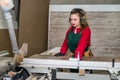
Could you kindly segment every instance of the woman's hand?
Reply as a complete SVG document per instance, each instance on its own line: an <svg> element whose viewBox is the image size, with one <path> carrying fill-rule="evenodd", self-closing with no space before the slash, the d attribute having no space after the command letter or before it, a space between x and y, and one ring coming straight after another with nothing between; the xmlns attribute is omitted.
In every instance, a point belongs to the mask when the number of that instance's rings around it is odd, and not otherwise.
<svg viewBox="0 0 120 80"><path fill-rule="evenodd" d="M64 54L59 52L60 53L55 54L55 56L64 56Z"/></svg>

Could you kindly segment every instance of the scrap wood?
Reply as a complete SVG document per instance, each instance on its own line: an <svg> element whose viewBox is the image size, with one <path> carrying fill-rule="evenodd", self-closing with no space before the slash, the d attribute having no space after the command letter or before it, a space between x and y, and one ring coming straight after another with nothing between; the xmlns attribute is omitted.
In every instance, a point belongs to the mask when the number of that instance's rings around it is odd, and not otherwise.
<svg viewBox="0 0 120 80"><path fill-rule="evenodd" d="M33 74L29 76L26 80L48 80L46 76L46 74Z"/></svg>
<svg viewBox="0 0 120 80"><path fill-rule="evenodd" d="M23 61L24 57L27 55L28 51L28 44L27 43L23 43L23 44L18 53L14 54L14 58L13 59L10 63L10 65L13 65L18 64Z"/></svg>

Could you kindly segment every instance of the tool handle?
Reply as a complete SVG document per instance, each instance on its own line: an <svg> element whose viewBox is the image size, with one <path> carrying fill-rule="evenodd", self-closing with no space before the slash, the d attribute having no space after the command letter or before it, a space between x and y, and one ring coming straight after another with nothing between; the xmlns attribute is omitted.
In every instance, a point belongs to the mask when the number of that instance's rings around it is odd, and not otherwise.
<svg viewBox="0 0 120 80"><path fill-rule="evenodd" d="M115 65L115 59L113 57L112 62L112 67L116 66Z"/></svg>

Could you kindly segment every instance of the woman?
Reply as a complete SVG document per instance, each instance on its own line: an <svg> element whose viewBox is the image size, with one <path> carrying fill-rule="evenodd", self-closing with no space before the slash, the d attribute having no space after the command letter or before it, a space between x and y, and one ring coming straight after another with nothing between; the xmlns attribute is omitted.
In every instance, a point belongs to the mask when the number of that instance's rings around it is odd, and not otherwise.
<svg viewBox="0 0 120 80"><path fill-rule="evenodd" d="M85 11L79 8L75 8L70 12L70 16L69 21L71 25L67 32L66 31L66 36L60 50L61 51L54 56L64 56L68 50L69 48L69 51L73 53L73 57L80 58L81 60L84 55L85 51L87 51L90 45L91 31L88 24L86 20L86 16L85 13L86 15ZM78 55L79 53L79 57Z"/></svg>

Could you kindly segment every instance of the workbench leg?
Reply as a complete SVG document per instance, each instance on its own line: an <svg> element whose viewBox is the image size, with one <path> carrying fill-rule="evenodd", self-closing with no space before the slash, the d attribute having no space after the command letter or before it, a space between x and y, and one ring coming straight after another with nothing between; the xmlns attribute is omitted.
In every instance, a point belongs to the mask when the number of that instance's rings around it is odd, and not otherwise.
<svg viewBox="0 0 120 80"><path fill-rule="evenodd" d="M56 69L52 69L52 80L56 80Z"/></svg>
<svg viewBox="0 0 120 80"><path fill-rule="evenodd" d="M111 80L118 80L117 75L118 74L114 74L114 73L110 75Z"/></svg>

